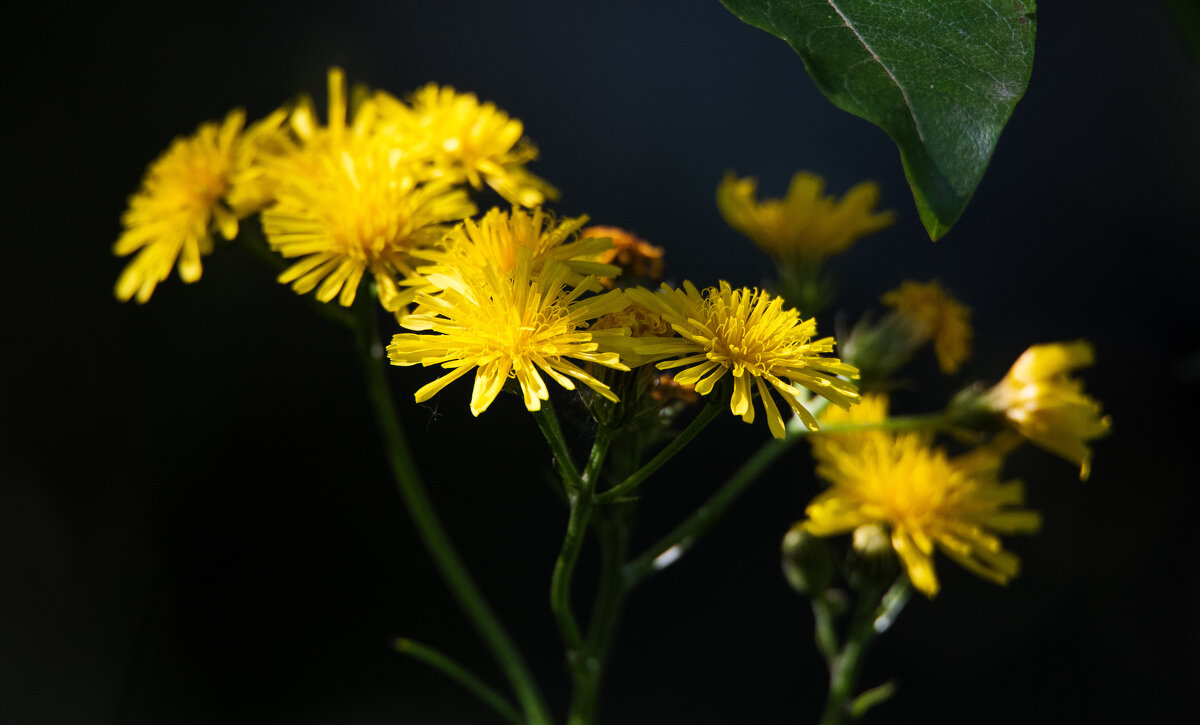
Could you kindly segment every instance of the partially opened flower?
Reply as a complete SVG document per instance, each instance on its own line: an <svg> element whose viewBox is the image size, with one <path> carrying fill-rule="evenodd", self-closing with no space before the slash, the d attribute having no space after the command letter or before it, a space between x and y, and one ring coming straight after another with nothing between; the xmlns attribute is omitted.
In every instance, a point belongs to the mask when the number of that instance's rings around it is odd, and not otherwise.
<svg viewBox="0 0 1200 725"><path fill-rule="evenodd" d="M1002 457L990 449L981 449L952 459L942 449L933 447L928 433L871 431L843 435L854 436L843 445L837 441L843 434L825 434L813 448L818 474L832 485L808 505L803 529L816 536L850 533L863 526L881 525L887 528L892 546L915 587L931 598L940 588L932 561L935 547L977 575L1003 585L1019 572L1019 558L1004 549L997 534L1032 533L1040 527L1040 515L1022 507L1024 496L1021 482L1000 482L998 475Z"/></svg>
<svg viewBox="0 0 1200 725"><path fill-rule="evenodd" d="M818 260L845 251L859 238L893 224L894 216L891 211L876 213L874 209L879 197L879 188L874 182L863 182L853 187L839 200L823 194L824 180L819 176L806 172L799 172L793 176L785 198L757 201L757 181L750 177L740 179L728 172L717 189L717 206L729 226L749 238L764 251L779 261Z"/></svg>
<svg viewBox="0 0 1200 725"><path fill-rule="evenodd" d="M410 160L391 133L376 129L377 110L371 100L364 101L348 119L344 75L336 68L329 72L329 108L327 128L315 125L310 108L302 103L291 121L298 140L268 161L266 170L276 184L276 203L264 212L261 220L269 245L287 258L301 258L277 277L301 295L315 289L317 300L351 306L364 273L370 272L378 286L380 303L388 310L396 311L413 300L416 274L412 252L437 243L447 231L443 225L470 216L476 210L464 191L454 189L448 181L420 183Z"/></svg>
<svg viewBox="0 0 1200 725"><path fill-rule="evenodd" d="M438 294L418 293L416 301L425 312L403 316L401 323L404 328L431 334L397 333L386 350L393 365L437 365L450 371L415 392L416 402L428 400L448 384L472 371L476 372L470 410L476 417L489 407L510 377L519 382L527 409L536 412L550 395L542 373L569 390L574 388L574 381L580 381L611 401L618 400L609 387L571 361L589 362L619 370L628 370L617 353L601 348L605 339L629 334L624 328L589 331L588 321L623 308L627 303L619 289L581 300L584 289L567 287L568 270L561 264L549 264L537 278L531 275L529 250L520 253L512 273L500 272L495 264L486 267L481 275L464 275L453 270L432 275L429 280L441 290Z"/></svg>
<svg viewBox="0 0 1200 725"><path fill-rule="evenodd" d="M454 183L466 182L478 190L485 183L511 203L529 207L537 206L557 196L557 190L523 167L537 157L537 149L523 134L523 124L489 102L481 103L473 93L460 93L450 87L431 83L417 90L409 106L388 97L382 99L381 109L387 119L414 149L413 154L421 161L422 172L432 178L446 179Z"/></svg>
<svg viewBox="0 0 1200 725"><path fill-rule="evenodd" d="M236 108L220 123L204 122L192 136L176 138L166 152L150 165L137 193L130 198L129 207L122 218L124 230L112 250L118 257L138 253L121 274L115 286L115 296L123 302L135 297L139 303L149 300L158 283L166 279L177 264L179 276L186 284L200 279L202 271L201 257L212 252L214 230L228 240L237 236L238 220L256 211L266 200L255 188L251 170L260 141L273 133L283 119L280 111L244 130L245 112Z"/></svg>
<svg viewBox="0 0 1200 725"><path fill-rule="evenodd" d="M727 373L734 375L729 409L748 423L755 419L753 395L757 393L766 412L771 434L778 439L785 436L785 424L770 391L778 392L809 429L818 430L816 421L804 405L804 387L845 409L859 399L854 385L840 377L857 378L857 370L837 359L821 355L833 351L834 340L830 337L813 340L816 330L815 319L801 320L798 311L784 308L782 299L761 291L745 288L734 290L723 280L718 288L707 288L702 294L691 282L685 282L682 290L663 285L658 294L638 287L625 291L631 299L663 317L680 337L670 338L647 337L635 342L635 351L646 360L659 360L658 369L687 368L675 374L676 383L695 384L696 392L707 396Z"/></svg>
<svg viewBox="0 0 1200 725"><path fill-rule="evenodd" d="M904 281L900 287L885 294L882 298L883 303L896 309L896 313L908 324L915 338L932 341L939 366L943 373L953 374L969 356L972 331L969 321L970 309L951 296L935 281L924 284L912 281Z"/></svg>
<svg viewBox="0 0 1200 725"><path fill-rule="evenodd" d="M1085 481L1090 472L1092 453L1087 443L1108 433L1111 426L1111 418L1101 415L1101 404L1083 393L1083 383L1069 376L1074 369L1092 365L1094 358L1092 346L1083 340L1070 343L1055 343L1031 346L1017 360L1004 378L984 396L984 402L993 410L1003 414L1009 423L1024 437L1035 444L1079 466L1081 479Z"/></svg>

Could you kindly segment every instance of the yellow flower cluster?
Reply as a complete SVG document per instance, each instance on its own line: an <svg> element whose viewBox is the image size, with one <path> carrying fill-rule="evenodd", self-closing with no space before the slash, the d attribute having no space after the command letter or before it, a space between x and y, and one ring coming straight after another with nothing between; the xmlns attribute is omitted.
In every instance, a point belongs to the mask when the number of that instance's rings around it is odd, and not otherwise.
<svg viewBox="0 0 1200 725"><path fill-rule="evenodd" d="M537 206L557 192L523 167L537 156L535 147L523 136L523 125L493 105L446 87L427 85L407 103L381 91L367 92L353 105L349 103L344 74L336 67L328 73L328 112L323 126L310 100L304 99L289 110L279 110L243 132L245 114L234 110L222 124L204 123L193 136L179 139L150 167L123 220L125 230L113 250L119 257L138 252L116 284L117 298L147 300L177 261L181 278L189 282L200 278L200 256L211 251L213 230L230 240L237 235L239 219L261 210L263 230L269 247L295 262L278 277L300 294L315 290L318 301L352 305L361 279L370 273L385 308L396 312L412 301L423 282L415 267L422 263L414 254L440 243L450 224L469 217L477 210L463 188L487 185L513 204Z"/></svg>

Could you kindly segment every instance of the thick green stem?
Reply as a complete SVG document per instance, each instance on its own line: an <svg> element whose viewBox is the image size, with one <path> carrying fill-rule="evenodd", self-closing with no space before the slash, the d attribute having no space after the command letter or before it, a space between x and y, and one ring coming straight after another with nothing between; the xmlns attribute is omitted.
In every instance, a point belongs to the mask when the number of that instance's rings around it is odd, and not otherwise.
<svg viewBox="0 0 1200 725"><path fill-rule="evenodd" d="M494 710L508 722L514 725L525 725L525 720L509 703L505 698L483 682L457 662L433 648L406 638L400 638L395 641L394 645L397 652L410 656L441 672L475 695Z"/></svg>
<svg viewBox="0 0 1200 725"><path fill-rule="evenodd" d="M512 687L524 713L525 721L531 725L547 725L551 720L536 685L520 653L477 588L452 544L434 510L414 465L405 435L400 423L385 373L384 350L379 337L376 318L377 303L369 285L364 285L356 304L355 329L357 346L372 408L387 451L388 460L395 482L420 537L455 599L487 646Z"/></svg>
<svg viewBox="0 0 1200 725"><path fill-rule="evenodd" d="M596 600L589 622L588 631L574 675L574 687L568 720L569 725L586 725L595 722L598 706L601 683L608 653L627 591L622 575L622 567L625 561L629 528L627 517L629 504L602 507L596 527L601 547L601 575Z"/></svg>
<svg viewBox="0 0 1200 725"><path fill-rule="evenodd" d="M724 405L713 398L692 422L658 454L634 473L618 484L597 496L602 503L618 501L631 493L645 480L675 456L719 414Z"/></svg>

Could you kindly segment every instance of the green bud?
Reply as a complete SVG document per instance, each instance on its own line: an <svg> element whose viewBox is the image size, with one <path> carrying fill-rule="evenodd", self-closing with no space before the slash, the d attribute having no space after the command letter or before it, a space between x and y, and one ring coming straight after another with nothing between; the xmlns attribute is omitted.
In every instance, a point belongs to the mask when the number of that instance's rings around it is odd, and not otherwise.
<svg viewBox="0 0 1200 725"><path fill-rule="evenodd" d="M801 594L820 594L828 588L832 580L834 571L834 562L831 550L825 540L810 534L804 530L801 522L792 526L782 540L782 566L785 577L790 585Z"/></svg>

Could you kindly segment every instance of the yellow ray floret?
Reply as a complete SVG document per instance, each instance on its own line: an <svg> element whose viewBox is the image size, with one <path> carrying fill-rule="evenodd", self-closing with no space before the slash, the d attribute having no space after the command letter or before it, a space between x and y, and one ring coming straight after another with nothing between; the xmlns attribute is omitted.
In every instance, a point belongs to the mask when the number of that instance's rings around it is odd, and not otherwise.
<svg viewBox="0 0 1200 725"><path fill-rule="evenodd" d="M935 281L924 284L912 281L904 281L900 287L883 295L883 303L896 309L896 313L907 321L916 335L925 340L932 340L939 366L943 373L953 374L970 355L972 331L969 321L969 309L951 296Z"/></svg>
<svg viewBox="0 0 1200 725"><path fill-rule="evenodd" d="M118 300L146 302L177 262L179 277L189 284L199 279L202 272L201 257L212 252L214 229L227 239L237 236L238 219L256 211L266 201L256 189L254 175L250 172L260 141L276 131L284 115L279 111L243 132L245 112L236 108L220 123L204 122L192 136L177 138L163 155L149 166L139 191L129 199L129 207L122 218L124 231L112 249L118 257L138 252L118 278L114 291Z"/></svg>
<svg viewBox="0 0 1200 725"><path fill-rule="evenodd" d="M433 264L419 271L426 274L456 269L465 275L482 278L484 268L495 266L500 273L511 274L515 268L519 254L525 251L529 254L532 275L537 276L547 264L556 263L564 265L568 270L567 284L577 286L587 277L619 275L620 267L595 261L596 257L612 247L610 239L577 239L578 230L587 222L587 216L557 219L539 207L528 211L518 208L509 211L493 208L479 220L467 219L448 233L441 245L414 253ZM589 284L591 291L600 291L600 285L593 279Z"/></svg>
<svg viewBox="0 0 1200 725"><path fill-rule="evenodd" d="M351 119L347 117L344 78L336 68L330 72L328 127L316 126L310 107L302 103L291 119L296 140L266 162L267 174L276 184L276 203L262 214L262 223L269 245L286 258L301 258L277 277L301 295L315 289L317 299L351 305L362 277L369 271L378 285L380 303L388 310L397 310L410 302L416 291L408 286L416 276L411 253L437 243L445 233L444 224L462 219L476 211L464 191L453 189L448 182L420 183L408 158L396 144L396 138L376 128L376 109L370 100L360 105Z"/></svg>
<svg viewBox="0 0 1200 725"><path fill-rule="evenodd" d="M441 290L437 295L418 293L416 301L424 312L401 317L402 327L431 334L405 333L396 334L387 349L392 365L438 365L451 371L419 389L414 396L417 402L428 400L448 384L474 370L475 380L470 409L477 416L489 407L510 377L519 381L526 408L535 412L550 395L541 372L569 390L577 379L611 401L618 400L608 387L567 358L628 371L616 352L602 350L605 339L628 334L623 328L588 331L588 321L623 308L627 303L619 290L580 300L583 288L567 288L568 269L558 264L548 264L537 278L531 275L529 251L519 254L513 273L505 275L492 264L478 277L453 271L431 275L430 281Z"/></svg>
<svg viewBox="0 0 1200 725"><path fill-rule="evenodd" d="M1004 585L1019 572L1019 558L1002 548L998 533L1032 533L1040 527L1039 514L1022 508L1024 492L1021 482L999 482L1000 455L983 449L952 459L941 449L931 446L929 435L916 432L893 433L873 430L870 434L856 433L850 446L837 443L842 434L830 434L812 448L818 464L817 473L832 485L808 504L804 529L818 537L848 533L864 525L884 525L890 532L891 544L916 588L932 598L939 587L932 560L935 547L975 574Z"/></svg>
<svg viewBox="0 0 1200 725"><path fill-rule="evenodd" d="M537 206L557 196L557 191L546 182L525 169L524 165L537 157L537 149L523 134L523 124L489 102L480 102L473 93L458 93L454 88L430 83L413 93L410 106L385 96L380 103L381 111L412 148L413 154L429 177L447 179L455 183L466 182L478 190L485 183L511 203L529 207Z"/></svg>
<svg viewBox="0 0 1200 725"><path fill-rule="evenodd" d="M830 337L813 340L816 330L815 319L801 320L798 311L784 308L782 298L747 288L735 290L723 280L718 288L707 288L702 294L691 282L685 282L682 290L663 285L657 294L638 287L625 291L631 299L663 317L678 334L678 338L651 338L635 341L635 351L645 360L659 360L658 369L688 368L674 375L680 384L695 384L698 393L707 396L727 373L734 374L730 407L732 413L752 423L755 416L752 395L757 392L765 410L772 435L779 439L785 435L785 423L769 391L777 391L811 431L818 429L816 421L803 404L804 387L845 409L859 400L855 385L839 377L858 378L857 368L821 354L832 352L835 341Z"/></svg>
<svg viewBox="0 0 1200 725"><path fill-rule="evenodd" d="M1070 372L1077 368L1090 366L1095 359L1091 345L1082 340L1070 343L1055 343L1031 346L1019 357L1005 377L986 394L985 401L993 410L1003 413L1010 424L1024 437L1035 444L1079 466L1081 480L1086 480L1090 473L1092 453L1086 442L1106 435L1111 427L1110 417L1101 415L1101 404L1083 393L1083 382L1070 378Z"/></svg>
<svg viewBox="0 0 1200 725"><path fill-rule="evenodd" d="M819 175L799 171L793 177L785 198L757 201L757 180L749 177L740 179L728 172L717 189L717 202L719 210L729 226L750 239L769 255L780 261L817 260L845 251L859 238L889 226L895 220L892 212L873 212L879 196L879 188L874 182L863 182L853 187L839 200L823 194L824 181Z"/></svg>

